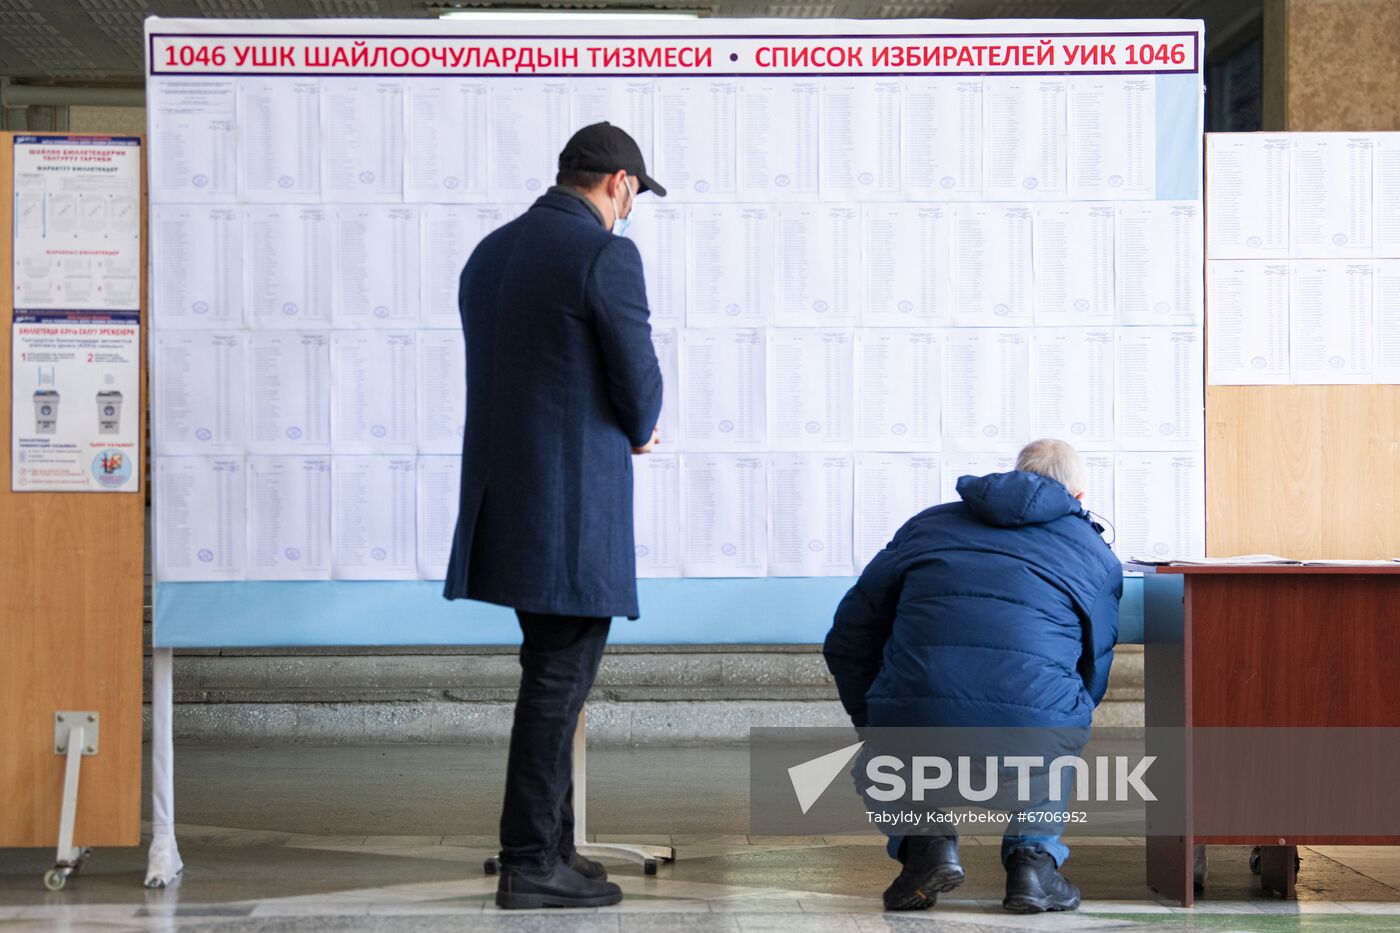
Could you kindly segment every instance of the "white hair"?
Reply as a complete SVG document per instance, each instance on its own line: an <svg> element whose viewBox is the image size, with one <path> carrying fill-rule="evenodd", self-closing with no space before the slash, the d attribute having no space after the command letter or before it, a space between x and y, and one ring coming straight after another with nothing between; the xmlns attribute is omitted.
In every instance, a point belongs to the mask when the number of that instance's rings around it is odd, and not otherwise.
<svg viewBox="0 0 1400 933"><path fill-rule="evenodd" d="M1085 476L1083 463L1077 451L1067 442L1056 439L1040 439L1027 444L1017 456L1016 470L1038 474L1062 483L1072 496L1084 492Z"/></svg>

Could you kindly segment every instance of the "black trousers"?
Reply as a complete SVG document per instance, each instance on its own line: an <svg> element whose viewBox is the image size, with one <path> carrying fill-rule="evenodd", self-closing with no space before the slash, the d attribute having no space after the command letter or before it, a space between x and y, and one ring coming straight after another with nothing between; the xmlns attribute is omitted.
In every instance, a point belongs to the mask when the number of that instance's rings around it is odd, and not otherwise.
<svg viewBox="0 0 1400 933"><path fill-rule="evenodd" d="M532 874L548 870L556 860L566 859L573 850L572 766L573 737L581 709L595 680L612 619L537 614L516 610L523 637L519 658L522 675L511 734L503 809L500 826L502 867Z"/></svg>

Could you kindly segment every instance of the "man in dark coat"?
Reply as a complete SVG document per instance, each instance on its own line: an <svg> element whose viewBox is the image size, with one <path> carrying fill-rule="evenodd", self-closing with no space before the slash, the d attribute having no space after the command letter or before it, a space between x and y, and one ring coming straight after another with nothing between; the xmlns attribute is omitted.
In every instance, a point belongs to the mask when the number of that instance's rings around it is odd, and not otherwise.
<svg viewBox="0 0 1400 933"><path fill-rule="evenodd" d="M515 608L522 631L521 680L510 744L501 828L501 867L497 901L501 907L602 906L622 899L600 865L574 852L571 797L572 739L583 704L595 679L612 616L637 617L631 456L652 450L662 399L662 377L652 344L642 265L637 247L621 235L639 193L666 194L648 175L637 143L617 127L602 122L577 131L559 157L559 181L523 215L488 235L472 253L460 278L459 302L467 352L467 409L458 518L444 596L481 600Z"/></svg>
<svg viewBox="0 0 1400 933"><path fill-rule="evenodd" d="M871 562L840 604L823 650L843 704L856 727L1035 727L1035 736L1060 744L1064 753L1076 754L1086 739L1094 710L1105 694L1117 631L1122 569L1083 506L1083 464L1074 449L1060 440L1041 440L1023 449L1014 472L961 478L956 486L962 501L929 508L909 520ZM1006 908L1021 912L1075 909L1079 893L1057 870L1069 854L1053 819L1034 825L1010 821L1001 852L1007 875ZM925 909L963 880L955 835L890 837L890 854L904 863L901 874L885 893L886 909ZM1064 805L1046 801L1028 808L1053 817Z"/></svg>

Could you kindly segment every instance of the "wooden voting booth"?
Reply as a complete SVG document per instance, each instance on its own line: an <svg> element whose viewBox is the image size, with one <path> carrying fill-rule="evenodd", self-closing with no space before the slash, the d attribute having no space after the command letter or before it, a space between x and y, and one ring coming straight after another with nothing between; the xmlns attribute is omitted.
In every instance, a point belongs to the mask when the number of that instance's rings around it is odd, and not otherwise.
<svg viewBox="0 0 1400 933"><path fill-rule="evenodd" d="M91 727L85 732L94 751L81 757L73 843L78 847L136 845L140 836L143 566L145 489L139 494L11 492L12 374L14 154L14 133L0 133L0 298L4 311L0 337L0 382L5 388L5 403L0 406L0 432L4 437L0 483L0 784L5 798L0 810L0 847L51 847L59 838L67 755L57 751L59 711L97 713L95 742ZM138 411L144 440L145 385ZM141 303L145 306L145 270L142 262ZM143 232L145 220L144 195L141 208Z"/></svg>

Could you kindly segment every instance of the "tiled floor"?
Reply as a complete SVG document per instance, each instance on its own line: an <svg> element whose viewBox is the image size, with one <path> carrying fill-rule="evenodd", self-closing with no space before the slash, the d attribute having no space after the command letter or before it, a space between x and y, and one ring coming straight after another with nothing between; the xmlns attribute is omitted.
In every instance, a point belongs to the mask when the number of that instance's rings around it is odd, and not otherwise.
<svg viewBox="0 0 1400 933"><path fill-rule="evenodd" d="M1188 911L1159 900L1143 885L1144 851L1140 838L1079 839L1066 869L1086 899L1078 914L1017 917L1000 910L1002 876L994 839L966 838L962 849L969 881L925 915L883 915L877 898L894 871L877 837L747 836L747 759L743 750L690 749L594 752L591 764L590 816L597 840L674 844L679 860L647 878L634 865L611 865L627 896L619 907L581 912L503 913L492 905L493 882L481 869L493 849L502 750L426 748L181 749L177 790L185 877L163 892L141 889L145 852L137 848L99 851L63 892L47 893L39 882L49 854L31 850L0 850L0 933L34 930L450 930L546 933L550 931L692 933L766 931L1068 930L1185 928L1218 931L1400 930L1400 850L1329 847L1304 851L1298 903L1283 903L1259 892L1242 848L1213 848L1210 890Z"/></svg>

